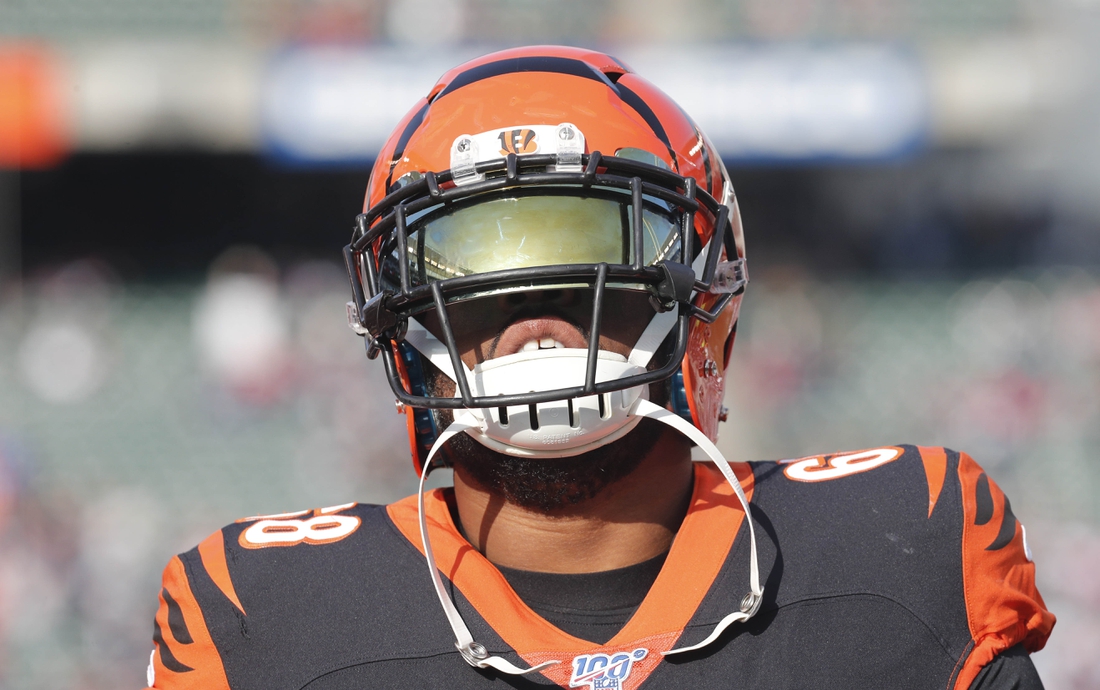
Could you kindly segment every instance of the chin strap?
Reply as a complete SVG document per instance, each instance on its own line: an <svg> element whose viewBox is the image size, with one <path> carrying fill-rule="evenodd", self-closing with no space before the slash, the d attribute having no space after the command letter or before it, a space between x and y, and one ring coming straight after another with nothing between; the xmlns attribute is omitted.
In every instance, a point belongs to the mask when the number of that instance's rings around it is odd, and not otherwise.
<svg viewBox="0 0 1100 690"><path fill-rule="evenodd" d="M695 426L678 415L643 399L639 399L634 413L663 423L681 432L697 445L717 467L734 491L744 511L750 534L750 591L742 598L739 611L733 612L724 617L704 640L694 645L661 652L665 656L697 650L710 645L732 624L746 621L756 614L762 602L763 589L760 583L756 539L749 503L740 484L727 461L715 445Z"/></svg>
<svg viewBox="0 0 1100 690"><path fill-rule="evenodd" d="M429 537L424 506L424 485L432 466L432 460L440 448L456 434L481 428L479 424L471 415L456 411L455 420L436 440L425 461L418 492L418 519L423 548L435 591L456 639L455 645L467 663L476 668L492 668L509 675L523 675L539 671L562 662L552 660L524 669L499 656L490 656L485 646L475 641L443 584L442 577L436 565ZM743 597L739 611L732 612L721 620L710 634L699 644L661 652L665 656L697 650L711 644L733 623L746 621L756 614L761 604L763 591L760 584L756 540L749 504L740 484L728 463L714 444L693 425L677 415L640 397L635 403L632 414L653 419L679 431L700 447L715 464L733 489L745 513L750 535L750 592Z"/></svg>
<svg viewBox="0 0 1100 690"><path fill-rule="evenodd" d="M437 439L425 461L420 481L418 496L418 519L424 553L428 564L434 588L456 639L455 645L466 662L472 666L479 668L492 668L510 675L521 675L539 671L560 662L554 659L526 669L519 668L506 659L498 656L490 656L485 646L475 641L443 584L442 578L436 565L428 533L424 503L424 487L425 481L432 467L432 461L437 451L452 437L469 429L479 429L479 424L469 415L456 411L455 420Z"/></svg>

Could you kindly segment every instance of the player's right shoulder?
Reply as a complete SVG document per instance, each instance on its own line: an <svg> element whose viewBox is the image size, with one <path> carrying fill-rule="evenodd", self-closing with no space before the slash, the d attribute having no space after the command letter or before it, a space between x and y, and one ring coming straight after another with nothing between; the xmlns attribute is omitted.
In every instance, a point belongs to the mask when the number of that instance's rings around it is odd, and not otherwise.
<svg viewBox="0 0 1100 690"><path fill-rule="evenodd" d="M240 597L268 589L262 581L288 570L309 570L322 561L328 567L340 567L341 562L349 562L386 531L378 529L387 519L384 506L352 503L281 513L257 515L241 518L213 533L190 551L179 556L191 580L214 586L227 602L244 611ZM210 587L203 587L208 595L213 593ZM278 570L271 568L277 562Z"/></svg>
<svg viewBox="0 0 1100 690"><path fill-rule="evenodd" d="M164 570L157 614L154 623L154 650L147 673L150 688L230 688L222 658L242 638L247 640L247 630L256 610L277 610L289 604L287 588L279 585L285 580L302 577L303 573L353 569L355 560L366 551L377 551L375 543L393 530L380 529L387 520L384 506L349 503L328 507L241 518L210 535L197 546L172 558Z"/></svg>

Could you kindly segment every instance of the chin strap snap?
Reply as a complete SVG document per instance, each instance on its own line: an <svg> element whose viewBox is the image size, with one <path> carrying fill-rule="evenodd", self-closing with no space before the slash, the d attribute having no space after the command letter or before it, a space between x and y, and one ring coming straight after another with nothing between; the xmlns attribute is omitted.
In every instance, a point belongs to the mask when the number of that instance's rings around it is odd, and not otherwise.
<svg viewBox="0 0 1100 690"><path fill-rule="evenodd" d="M455 420L437 439L426 458L420 480L418 495L418 519L423 548L434 588L456 640L455 645L467 663L476 668L492 668L508 675L523 675L540 671L561 661L552 660L524 669L499 656L491 656L485 646L475 641L443 584L442 577L436 565L429 537L424 506L424 486L436 453L450 439L459 433L480 428L480 424L470 415L456 410ZM756 539L749 503L731 467L714 444L692 424L675 414L640 397L633 407L632 414L653 419L679 431L700 447L715 464L734 491L745 513L750 535L750 591L742 599L740 609L724 617L701 643L662 652L665 656L697 650L714 642L730 625L750 619L759 609L764 591L760 585Z"/></svg>

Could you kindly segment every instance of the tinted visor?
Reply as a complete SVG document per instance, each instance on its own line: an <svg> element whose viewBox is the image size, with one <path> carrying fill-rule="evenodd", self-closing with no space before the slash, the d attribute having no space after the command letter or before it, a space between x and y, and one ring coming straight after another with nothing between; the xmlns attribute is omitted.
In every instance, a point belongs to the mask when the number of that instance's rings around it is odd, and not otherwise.
<svg viewBox="0 0 1100 690"><path fill-rule="evenodd" d="M431 209L418 217L410 218L407 261L412 286L422 285L439 280L501 270L572 264L634 264L633 208L629 197L612 194L605 196L581 196L541 193L524 195L511 190L505 195L456 207ZM671 211L662 201L647 198L642 213L642 255L644 266L665 260L680 260L680 213ZM391 254L385 274L396 275L397 249Z"/></svg>

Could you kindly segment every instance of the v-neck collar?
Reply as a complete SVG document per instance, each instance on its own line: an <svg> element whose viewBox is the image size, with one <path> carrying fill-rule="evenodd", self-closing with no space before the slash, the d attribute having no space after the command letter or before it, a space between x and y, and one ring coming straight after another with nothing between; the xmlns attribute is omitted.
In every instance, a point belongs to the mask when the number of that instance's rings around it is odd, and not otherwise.
<svg viewBox="0 0 1100 690"><path fill-rule="evenodd" d="M694 488L689 508L656 581L630 621L605 645L596 645L563 632L536 614L516 594L499 571L461 536L453 521L443 488L434 490L425 496L426 519L438 569L453 583L489 626L530 665L556 658L562 662L541 672L548 678L567 688L572 671L570 659L581 653L613 653L646 648L646 655L636 663L624 688L635 688L659 664L661 653L672 648L704 598L725 563L745 514L732 489L718 470L707 462L694 464ZM388 515L401 533L423 554L417 518L416 495L387 506ZM735 462L732 467L749 501L752 497L753 475L750 465Z"/></svg>

